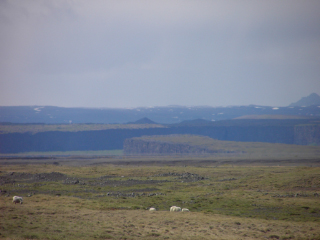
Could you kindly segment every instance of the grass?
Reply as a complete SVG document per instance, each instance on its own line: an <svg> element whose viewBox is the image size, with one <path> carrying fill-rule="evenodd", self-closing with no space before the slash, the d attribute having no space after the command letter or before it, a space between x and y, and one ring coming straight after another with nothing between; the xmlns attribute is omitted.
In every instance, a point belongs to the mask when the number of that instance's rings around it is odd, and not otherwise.
<svg viewBox="0 0 320 240"><path fill-rule="evenodd" d="M1 165L0 177L8 176L11 172L36 174L58 172L64 174L70 179L79 179L81 184L67 184L63 181L47 181L35 182L17 179L14 184L1 181L0 208L0 239L149 239L153 238L164 239L250 239L320 239L320 196L320 171L318 167L238 166L232 167L227 165L219 167L211 166L201 167L189 166L185 167L173 166L125 166L105 165L76 167L72 166L43 164L28 165ZM189 208L191 213L170 213L169 208L173 205ZM12 195L20 195L24 197L24 205L12 204ZM158 211L153 213L146 210L151 207L156 207ZM32 191L34 195L26 197Z"/></svg>
<svg viewBox="0 0 320 240"><path fill-rule="evenodd" d="M38 206L36 205L25 207L23 211L19 210L19 214L28 216L25 218L18 218L14 219L16 227L6 223L7 232L11 232L10 236L6 233L2 233L2 238L13 239L29 238L34 239L61 239L63 238L74 239L149 239L154 238L165 239L259 239L273 236L279 239L285 239L285 237L295 236L295 239L310 239L314 236L317 236L317 225L313 223L307 224L289 223L285 221L244 219L240 217L231 217L214 214L205 214L196 212L192 213L173 213L161 211L152 213L147 211L137 210L131 210L103 211L83 209L79 210L69 208L66 199L59 198L67 207L60 206L58 210L52 210L44 211L32 210ZM46 199L47 205L58 200ZM12 207L14 213L18 209ZM72 202L72 206L78 204Z"/></svg>

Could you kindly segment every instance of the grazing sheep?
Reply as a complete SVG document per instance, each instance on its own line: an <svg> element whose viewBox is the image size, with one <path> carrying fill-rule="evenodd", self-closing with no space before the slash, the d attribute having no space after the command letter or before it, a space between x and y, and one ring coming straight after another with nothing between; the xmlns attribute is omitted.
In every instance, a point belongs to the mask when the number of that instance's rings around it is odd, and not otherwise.
<svg viewBox="0 0 320 240"><path fill-rule="evenodd" d="M172 206L170 209L170 212L180 212L181 210L181 208L176 206Z"/></svg>
<svg viewBox="0 0 320 240"><path fill-rule="evenodd" d="M189 212L189 209L185 208L182 208L182 212Z"/></svg>
<svg viewBox="0 0 320 240"><path fill-rule="evenodd" d="M22 204L23 202L23 198L19 196L15 196L14 195L13 200L12 202L16 204L17 203L18 203Z"/></svg>
<svg viewBox="0 0 320 240"><path fill-rule="evenodd" d="M150 211L156 211L156 208L153 208L153 207L148 210Z"/></svg>
<svg viewBox="0 0 320 240"><path fill-rule="evenodd" d="M174 211L180 212L181 211L181 207L176 207Z"/></svg>

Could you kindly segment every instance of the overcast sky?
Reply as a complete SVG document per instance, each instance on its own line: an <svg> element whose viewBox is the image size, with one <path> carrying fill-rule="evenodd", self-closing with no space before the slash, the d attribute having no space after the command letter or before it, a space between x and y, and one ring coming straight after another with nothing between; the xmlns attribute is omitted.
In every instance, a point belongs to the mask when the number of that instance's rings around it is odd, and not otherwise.
<svg viewBox="0 0 320 240"><path fill-rule="evenodd" d="M286 106L314 92L320 94L320 0L271 0L265 1L229 0L73 0L0 0L0 106L31 105L44 105L68 107L109 107L113 108L175 105L196 106L200 105L215 106L248 105Z"/></svg>

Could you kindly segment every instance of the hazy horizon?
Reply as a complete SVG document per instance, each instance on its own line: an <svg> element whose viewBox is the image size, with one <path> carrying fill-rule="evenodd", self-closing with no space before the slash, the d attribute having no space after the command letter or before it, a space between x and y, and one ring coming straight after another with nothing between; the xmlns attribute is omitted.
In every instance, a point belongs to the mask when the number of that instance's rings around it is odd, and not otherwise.
<svg viewBox="0 0 320 240"><path fill-rule="evenodd" d="M0 4L0 106L47 106L93 108L120 108L163 107L175 105L191 107L202 106L217 107L257 105L262 106L286 106L314 93L320 94L320 10L320 1L314 0L307 1L293 0L248 1L224 0L211 1L181 0L157 0L153 1L141 0L95 0L91 1L51 0L2 0Z"/></svg>

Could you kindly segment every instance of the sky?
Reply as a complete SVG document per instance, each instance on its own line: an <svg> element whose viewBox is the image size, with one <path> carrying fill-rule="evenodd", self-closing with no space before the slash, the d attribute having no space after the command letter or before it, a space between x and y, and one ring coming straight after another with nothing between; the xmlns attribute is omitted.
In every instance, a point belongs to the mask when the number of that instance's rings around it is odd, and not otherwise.
<svg viewBox="0 0 320 240"><path fill-rule="evenodd" d="M177 105L188 106L235 106L244 105L285 106L313 93L320 94L320 0L271 0L265 1L253 0L66 0L0 0L0 106L51 106L70 107L125 108Z"/></svg>

